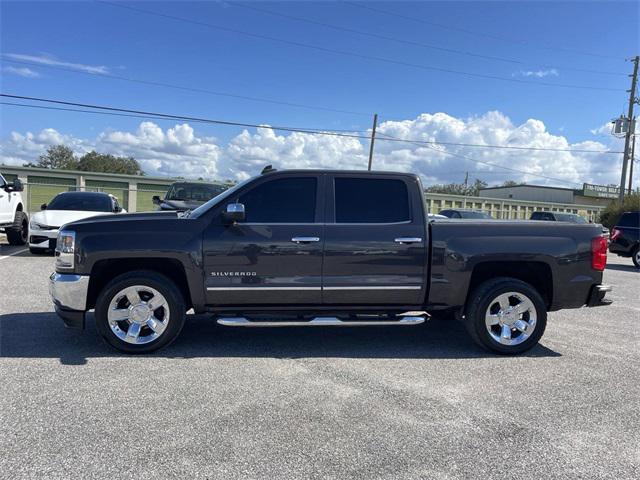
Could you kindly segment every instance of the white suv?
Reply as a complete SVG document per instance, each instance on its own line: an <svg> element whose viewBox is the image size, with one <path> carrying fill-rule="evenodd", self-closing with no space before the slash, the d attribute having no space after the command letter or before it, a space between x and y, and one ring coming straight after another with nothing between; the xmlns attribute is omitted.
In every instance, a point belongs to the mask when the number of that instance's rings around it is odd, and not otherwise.
<svg viewBox="0 0 640 480"><path fill-rule="evenodd" d="M7 182L0 174L0 231L4 231L10 245L25 245L28 239L28 232L29 222L28 217L24 209L24 203L20 192L24 190L21 182L18 178L13 182Z"/></svg>

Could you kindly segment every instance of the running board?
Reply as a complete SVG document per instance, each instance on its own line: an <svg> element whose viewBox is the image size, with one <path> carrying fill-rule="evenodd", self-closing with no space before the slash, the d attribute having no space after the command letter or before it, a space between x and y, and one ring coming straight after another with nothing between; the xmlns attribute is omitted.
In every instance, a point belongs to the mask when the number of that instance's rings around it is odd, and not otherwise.
<svg viewBox="0 0 640 480"><path fill-rule="evenodd" d="M333 317L317 317L307 321L252 321L242 317L225 317L217 319L217 323L224 326L241 327L286 327L299 326L303 327L314 326L394 326L417 325L425 322L425 318L418 316L404 316L397 320L384 320L346 321Z"/></svg>

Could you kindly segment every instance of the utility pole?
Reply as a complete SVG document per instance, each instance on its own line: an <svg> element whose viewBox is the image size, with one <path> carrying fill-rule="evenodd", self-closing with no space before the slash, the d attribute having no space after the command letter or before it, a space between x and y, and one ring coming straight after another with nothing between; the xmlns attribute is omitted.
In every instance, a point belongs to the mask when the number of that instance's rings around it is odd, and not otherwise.
<svg viewBox="0 0 640 480"><path fill-rule="evenodd" d="M635 157L635 150L636 136L634 135L632 139L632 143L630 161L629 170L629 174L628 189L631 194L632 189L633 173L633 172Z"/></svg>
<svg viewBox="0 0 640 480"><path fill-rule="evenodd" d="M376 132L377 124L378 113L374 114L372 133L370 143L370 147L368 165L368 171L371 171L374 147L375 136Z"/></svg>
<svg viewBox="0 0 640 480"><path fill-rule="evenodd" d="M625 143L623 161L620 185L619 200L621 204L624 198L626 183L627 166L630 156L631 139L634 133L634 126L633 121L634 117L633 112L636 101L636 96L635 98L638 71L638 67L640 62L640 56L635 56L633 60L634 64L634 68L632 76L632 80L629 99L628 113L627 117L628 123L625 139Z"/></svg>

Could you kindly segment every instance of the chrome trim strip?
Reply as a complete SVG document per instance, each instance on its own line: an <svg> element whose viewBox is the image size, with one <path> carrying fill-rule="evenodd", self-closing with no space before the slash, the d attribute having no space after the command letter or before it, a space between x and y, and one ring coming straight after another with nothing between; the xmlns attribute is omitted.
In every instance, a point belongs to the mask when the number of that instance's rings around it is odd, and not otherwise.
<svg viewBox="0 0 640 480"><path fill-rule="evenodd" d="M422 242L422 238L418 237L398 237L400 238L395 238L395 242L403 244L418 243Z"/></svg>
<svg viewBox="0 0 640 480"><path fill-rule="evenodd" d="M207 287L207 291L235 291L233 290L242 291L250 291L254 290L267 291L288 290L292 291L305 290L305 291L310 290L320 291L323 287L270 287L256 286L254 287Z"/></svg>
<svg viewBox="0 0 640 480"><path fill-rule="evenodd" d="M323 290L418 290L422 289L422 286L346 286L342 287L323 287Z"/></svg>
<svg viewBox="0 0 640 480"><path fill-rule="evenodd" d="M243 287L207 287L207 291L252 291L256 290L263 291L276 291L280 290L299 291L310 291L329 290L333 291L340 290L418 290L422 289L422 286L356 286L334 287L265 287L261 286L247 287L241 286Z"/></svg>
<svg viewBox="0 0 640 480"><path fill-rule="evenodd" d="M317 237L313 237L309 236L307 237L301 236L299 237L295 237L291 238L291 241L295 243L319 242L321 238Z"/></svg>

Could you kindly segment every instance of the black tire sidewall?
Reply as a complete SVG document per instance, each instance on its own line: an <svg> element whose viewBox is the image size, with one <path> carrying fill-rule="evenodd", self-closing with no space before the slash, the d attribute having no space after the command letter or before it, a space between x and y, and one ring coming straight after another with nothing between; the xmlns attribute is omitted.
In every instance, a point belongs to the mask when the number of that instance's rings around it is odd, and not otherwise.
<svg viewBox="0 0 640 480"><path fill-rule="evenodd" d="M130 354L142 354L152 352L167 346L177 338L184 325L186 310L183 297L180 291L170 279L160 274L153 272L140 271L120 275L110 282L100 293L96 301L95 314L96 328L108 344L123 352ZM167 328L158 339L150 343L138 345L128 343L120 339L112 332L108 322L107 313L112 298L123 289L133 285L145 285L155 289L163 295L167 301L170 313L170 318Z"/></svg>
<svg viewBox="0 0 640 480"><path fill-rule="evenodd" d="M5 229L6 234L8 243L14 246L21 245L25 245L28 240L28 218L23 211L16 211L13 226ZM27 231L24 239L22 235L23 231ZM26 229L24 225L26 221Z"/></svg>
<svg viewBox="0 0 640 480"><path fill-rule="evenodd" d="M469 300L474 303L467 310L466 319L467 327L475 341L485 348L500 354L511 355L525 352L536 345L544 333L547 321L547 310L543 298L531 285L516 279L505 278L483 283L473 293ZM497 296L509 292L516 292L527 296L532 302L536 310L536 325L533 334L523 342L517 345L509 346L498 343L492 338L486 328L485 321L485 312L494 301Z"/></svg>
<svg viewBox="0 0 640 480"><path fill-rule="evenodd" d="M637 262L636 257L640 248L640 246L636 246L631 255L632 261L636 268L640 269L640 264Z"/></svg>

